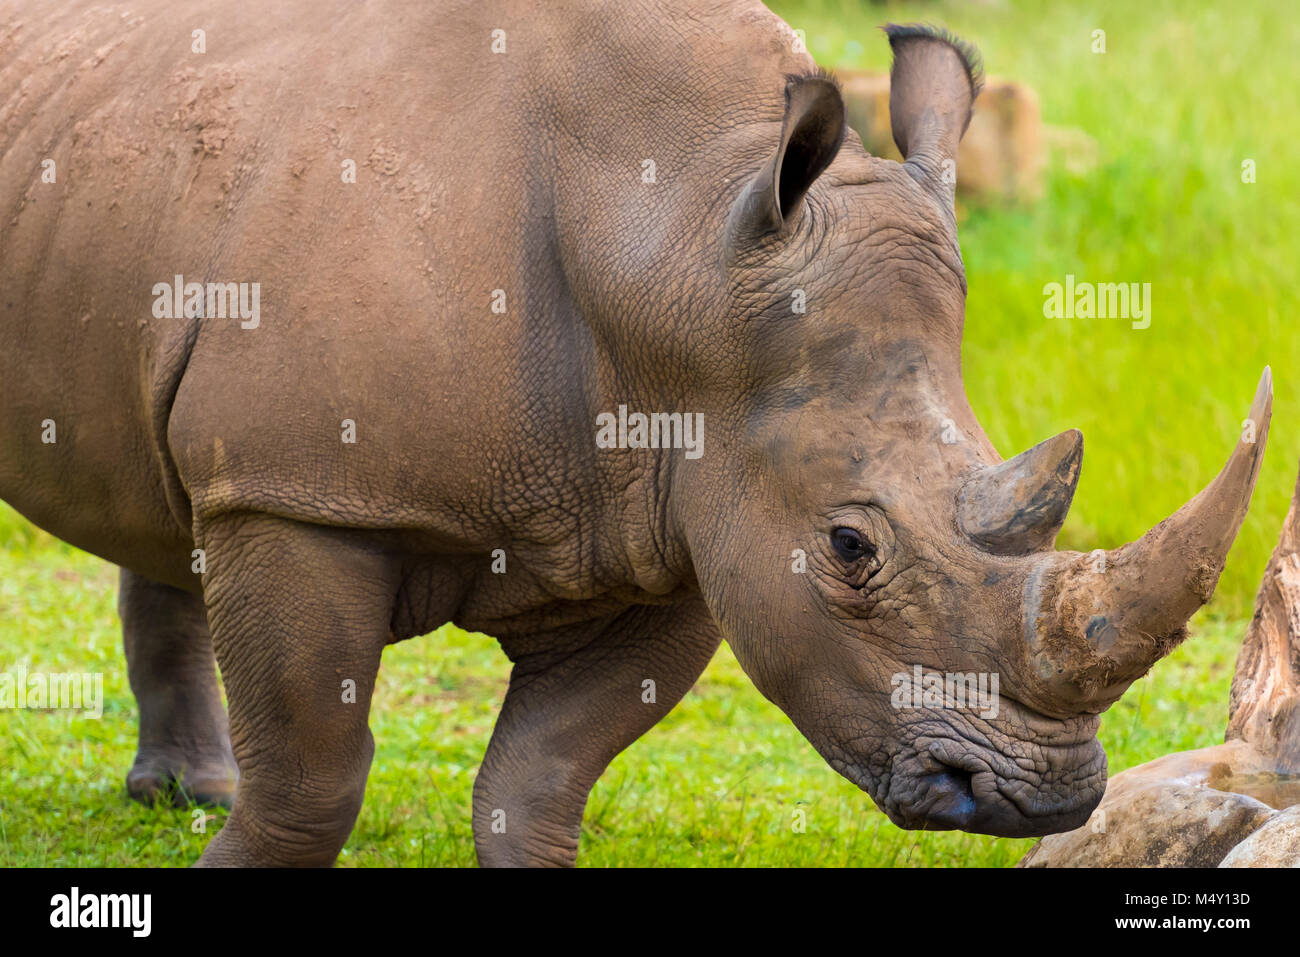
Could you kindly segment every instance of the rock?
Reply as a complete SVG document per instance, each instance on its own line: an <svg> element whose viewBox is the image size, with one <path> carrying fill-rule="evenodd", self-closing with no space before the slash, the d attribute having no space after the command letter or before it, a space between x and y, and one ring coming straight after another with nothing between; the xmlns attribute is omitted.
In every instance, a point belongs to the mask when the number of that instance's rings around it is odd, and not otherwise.
<svg viewBox="0 0 1300 957"><path fill-rule="evenodd" d="M1218 867L1273 867L1300 868L1300 806L1294 806L1277 814L1238 845L1224 858Z"/></svg>
<svg viewBox="0 0 1300 957"><path fill-rule="evenodd" d="M1149 787L1129 791L1117 800L1106 802L1085 826L1070 832L1044 837L1017 866L1026 867L1215 867L1237 845L1280 813L1250 796L1190 785L1153 782Z"/></svg>
<svg viewBox="0 0 1300 957"><path fill-rule="evenodd" d="M867 151L873 155L901 161L901 156L892 139L888 105L890 82L888 74L863 71L836 71L836 77L840 82L845 101L849 124L859 135Z"/></svg>
<svg viewBox="0 0 1300 957"><path fill-rule="evenodd" d="M1038 98L1029 86L1004 79L989 78L975 105L972 121L959 148L956 173L958 194L973 200L1006 199L1032 201L1042 194L1043 140ZM874 156L902 160L892 139L889 114L889 75L851 70L836 72L844 91L850 125L858 132L867 150Z"/></svg>
<svg viewBox="0 0 1300 957"><path fill-rule="evenodd" d="M1049 124L1043 126L1043 138L1047 154L1052 157L1053 164L1059 165L1068 174L1074 176L1085 176L1093 171L1099 163L1100 148L1096 139L1080 128L1055 126Z"/></svg>

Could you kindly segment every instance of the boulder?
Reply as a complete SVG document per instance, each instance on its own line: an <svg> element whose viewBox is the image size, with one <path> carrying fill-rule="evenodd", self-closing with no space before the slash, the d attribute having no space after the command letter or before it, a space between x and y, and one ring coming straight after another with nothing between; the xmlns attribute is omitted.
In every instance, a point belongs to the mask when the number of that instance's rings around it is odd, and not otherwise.
<svg viewBox="0 0 1300 957"><path fill-rule="evenodd" d="M1106 798L1085 827L1043 838L1017 865L1025 867L1216 867L1234 848L1281 813L1250 796L1189 784L1170 784L1156 780L1145 787L1127 789L1119 799Z"/></svg>
<svg viewBox="0 0 1300 957"><path fill-rule="evenodd" d="M1229 852L1218 866L1226 868L1235 867L1271 867L1300 868L1300 804L1276 814L1267 822Z"/></svg>

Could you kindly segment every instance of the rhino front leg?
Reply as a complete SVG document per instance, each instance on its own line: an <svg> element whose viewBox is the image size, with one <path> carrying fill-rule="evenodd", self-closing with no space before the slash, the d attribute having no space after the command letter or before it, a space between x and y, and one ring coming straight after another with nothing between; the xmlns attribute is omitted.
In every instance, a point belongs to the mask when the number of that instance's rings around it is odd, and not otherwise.
<svg viewBox="0 0 1300 957"><path fill-rule="evenodd" d="M126 779L130 797L147 804L162 799L181 804L188 801L229 806L235 787L235 762L229 743L227 718L216 683L216 670L202 597L151 581L124 568L120 572L119 603L129 681L139 708L138 753Z"/></svg>
<svg viewBox="0 0 1300 957"><path fill-rule="evenodd" d="M504 702L473 791L473 826L478 859L482 866L571 866L576 859L582 818L589 790L612 759L666 715L692 686L719 646L720 636L702 601L683 606L638 606L598 626L547 637L547 647L566 650L517 656Z"/></svg>
<svg viewBox="0 0 1300 957"><path fill-rule="evenodd" d="M330 866L349 835L361 806L374 746L368 723L369 706L382 651L387 642L397 576L393 561L352 533L256 515L242 515L205 527L202 539L207 555L205 594L214 647L229 698L231 739L240 772L233 809L222 831L207 845L199 866Z"/></svg>

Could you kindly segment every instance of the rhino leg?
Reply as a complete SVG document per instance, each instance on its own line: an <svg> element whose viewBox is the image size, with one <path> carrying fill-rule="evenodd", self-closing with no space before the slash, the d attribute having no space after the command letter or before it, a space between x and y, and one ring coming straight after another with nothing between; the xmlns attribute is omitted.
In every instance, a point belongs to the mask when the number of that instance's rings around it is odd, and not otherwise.
<svg viewBox="0 0 1300 957"><path fill-rule="evenodd" d="M200 596L149 580L124 568L120 572L119 604L129 681L139 707L139 734L137 755L126 781L131 798L148 804L162 799L171 802L229 805L234 791L235 763L229 744L226 715L220 698L205 609Z"/></svg>
<svg viewBox="0 0 1300 957"><path fill-rule="evenodd" d="M200 859L199 866L330 866L349 835L361 806L375 744L367 724L371 697L400 579L394 561L350 532L246 514L203 523L201 543L207 554L205 593L214 646L229 700L231 739L239 771L233 810Z"/></svg>
<svg viewBox="0 0 1300 957"><path fill-rule="evenodd" d="M688 692L715 652L722 638L702 601L683 606L636 606L611 620L538 643L570 650L511 656L516 660L507 693L474 788L473 827L479 863L483 866L572 866L577 854L582 817L591 787L613 758L653 726Z"/></svg>

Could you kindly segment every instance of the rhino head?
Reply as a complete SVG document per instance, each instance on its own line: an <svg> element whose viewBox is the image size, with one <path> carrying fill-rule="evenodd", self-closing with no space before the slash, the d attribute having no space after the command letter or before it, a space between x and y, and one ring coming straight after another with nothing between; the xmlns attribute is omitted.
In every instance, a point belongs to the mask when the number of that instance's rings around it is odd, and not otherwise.
<svg viewBox="0 0 1300 957"><path fill-rule="evenodd" d="M893 53L890 121L904 163L869 157L846 128L843 100L833 80L818 74L789 78L779 133L771 123L763 154L731 202L722 242L731 342L715 355L720 401L711 404L709 454L681 463L680 519L703 596L741 664L763 694L781 707L832 767L866 791L898 826L1024 836L1068 830L1083 823L1104 794L1107 758L1096 736L1100 714L1185 637L1186 620L1210 597L1249 502L1261 460L1271 409L1271 378L1266 369L1249 415L1255 425L1208 488L1137 541L1112 551L1080 553L1053 550L1081 471L1082 435L1070 430L1004 462L991 446L965 399L960 360L966 282L957 239L951 173L981 80L971 52L948 36L916 27L888 27ZM917 676L978 676L993 699L961 704L898 693ZM805 312L790 309L796 290L806 298Z"/></svg>

